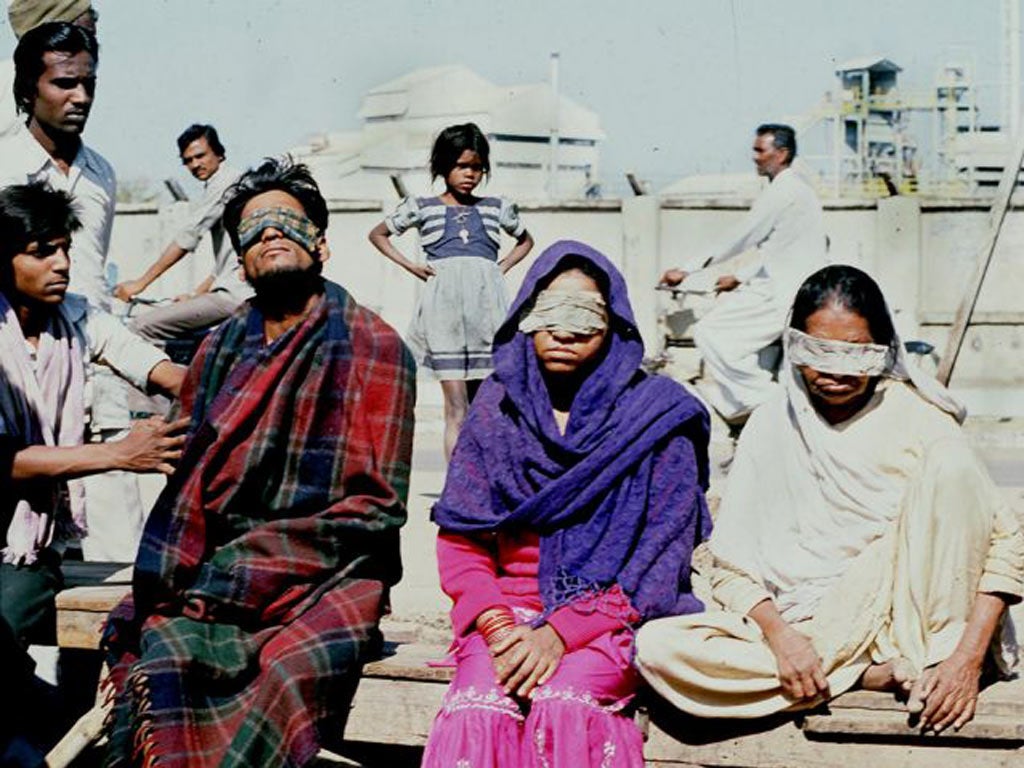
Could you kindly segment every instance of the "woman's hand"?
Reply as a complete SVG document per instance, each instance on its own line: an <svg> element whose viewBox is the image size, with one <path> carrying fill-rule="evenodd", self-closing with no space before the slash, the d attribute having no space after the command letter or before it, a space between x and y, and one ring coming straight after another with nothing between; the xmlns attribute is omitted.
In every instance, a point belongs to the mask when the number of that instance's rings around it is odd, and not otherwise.
<svg viewBox="0 0 1024 768"><path fill-rule="evenodd" d="M923 705L920 718L922 728L931 728L938 733L951 725L957 731L974 717L979 691L979 683L981 672L981 664L967 654L954 652L948 659L925 671L909 694L909 706L912 710Z"/></svg>
<svg viewBox="0 0 1024 768"><path fill-rule="evenodd" d="M784 694L789 698L800 701L829 696L828 684L817 652L810 640L784 620L771 599L764 599L748 612L748 616L758 624L769 646L776 658L779 678Z"/></svg>
<svg viewBox="0 0 1024 768"><path fill-rule="evenodd" d="M545 624L535 629L525 625L518 625L500 640L490 647L498 682L508 694L529 699L534 688L545 683L555 672L565 651L565 644L556 632L549 625Z"/></svg>
<svg viewBox="0 0 1024 768"><path fill-rule="evenodd" d="M421 280L425 281L436 274L434 269L430 266L426 264L410 263L407 267L409 272Z"/></svg>
<svg viewBox="0 0 1024 768"><path fill-rule="evenodd" d="M958 645L948 659L924 671L911 690L908 700L908 709L912 712L921 711L920 724L939 732L950 726L959 729L974 717L978 695L980 676L986 654L1004 612L1013 598L997 593L979 592Z"/></svg>
<svg viewBox="0 0 1024 768"><path fill-rule="evenodd" d="M820 696L828 699L829 687L818 654L810 640L787 623L765 636L769 645L777 660L779 678L785 695L795 700L809 700Z"/></svg>

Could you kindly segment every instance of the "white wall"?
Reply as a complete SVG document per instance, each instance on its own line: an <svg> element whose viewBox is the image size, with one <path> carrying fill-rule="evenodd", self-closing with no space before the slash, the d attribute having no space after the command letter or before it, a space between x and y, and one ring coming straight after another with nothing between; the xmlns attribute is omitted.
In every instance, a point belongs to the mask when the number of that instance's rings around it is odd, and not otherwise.
<svg viewBox="0 0 1024 768"><path fill-rule="evenodd" d="M897 314L897 323L904 336L925 339L943 351L953 315L985 234L988 211L976 205L921 206L916 198L894 198L877 202L829 203L825 210L826 230L831 240L830 261L858 265L876 277ZM515 293L529 265L543 249L558 239L579 239L600 250L623 270L649 353L659 350L658 314L666 308L666 298L652 289L661 271L707 251L713 241L742 219L745 210L740 206L692 203L663 203L653 196L623 200L521 206L524 219L537 244L531 255L508 278L510 296ZM1024 209L1010 212L953 378L953 387L966 396L974 414L1024 415L1024 353ZM328 234L332 255L324 271L404 334L409 325L420 287L416 280L376 252L366 239L367 233L387 212L379 202L334 202ZM173 234L176 212L137 206L118 208L111 259L118 264L122 278L139 274ZM175 267L150 293L171 296L193 287L207 272L209 253ZM419 252L415 232L396 239L396 245L410 255ZM513 242L505 237L501 252L507 252Z"/></svg>

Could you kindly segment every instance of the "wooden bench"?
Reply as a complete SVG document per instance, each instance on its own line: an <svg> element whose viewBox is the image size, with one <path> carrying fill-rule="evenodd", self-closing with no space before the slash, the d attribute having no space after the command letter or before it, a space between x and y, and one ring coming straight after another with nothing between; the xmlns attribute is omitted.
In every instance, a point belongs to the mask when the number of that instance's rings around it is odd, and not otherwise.
<svg viewBox="0 0 1024 768"><path fill-rule="evenodd" d="M1024 679L994 684L982 692L974 720L958 733L924 736L911 726L906 711L891 695L864 691L848 692L812 713L739 721L711 720L685 716L650 694L643 696L636 717L645 737L645 756L649 766L789 768L796 765L817 768L850 768L870 765L879 768L1006 768L1024 765ZM383 659L365 666L344 733L347 745L384 745L408 748L422 747L452 675L452 668L427 665L444 657L445 648L392 638ZM102 623L108 611L128 590L125 570L109 572L99 584L73 586L58 596L58 639L63 647L96 648ZM321 765L358 765L337 754L324 752Z"/></svg>
<svg viewBox="0 0 1024 768"><path fill-rule="evenodd" d="M57 644L62 648L97 650L105 619L111 609L129 592L133 565L124 563L64 561L62 568L65 580L65 588L56 595L57 623Z"/></svg>

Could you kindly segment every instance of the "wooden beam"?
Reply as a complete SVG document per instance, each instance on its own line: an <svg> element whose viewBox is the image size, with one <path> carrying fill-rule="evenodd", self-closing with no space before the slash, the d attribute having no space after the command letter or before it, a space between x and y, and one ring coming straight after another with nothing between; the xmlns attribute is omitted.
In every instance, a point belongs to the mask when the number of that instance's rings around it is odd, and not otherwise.
<svg viewBox="0 0 1024 768"><path fill-rule="evenodd" d="M989 225L984 244L978 256L973 276L967 285L957 311L947 344L937 371L937 377L942 384L948 385L987 272L999 238L1004 220L1016 187L1024 155L1024 131L1020 131L1014 144L1013 152L1007 159L989 218Z"/></svg>

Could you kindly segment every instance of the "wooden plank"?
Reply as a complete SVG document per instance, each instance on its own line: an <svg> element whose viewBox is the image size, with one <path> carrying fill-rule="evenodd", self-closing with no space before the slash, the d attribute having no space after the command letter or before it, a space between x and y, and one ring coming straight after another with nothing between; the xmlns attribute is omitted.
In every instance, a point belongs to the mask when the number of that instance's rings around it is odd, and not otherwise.
<svg viewBox="0 0 1024 768"><path fill-rule="evenodd" d="M67 587L58 593L55 600L57 613L57 641L60 648L97 649L106 617L111 609L129 592L132 572L132 564L109 562L88 562L68 560L62 563L62 571Z"/></svg>
<svg viewBox="0 0 1024 768"><path fill-rule="evenodd" d="M1024 155L1024 130L1017 137L1012 154L1007 159L994 200L985 241L977 259L972 277L966 287L955 317L948 342L937 371L937 378L943 385L948 385L979 295L999 238L1012 195L1016 187Z"/></svg>
<svg viewBox="0 0 1024 768"><path fill-rule="evenodd" d="M773 721L769 727L759 730L749 727L736 729L731 736L724 737L716 722L690 717L684 733L676 729L665 730L664 721L651 725L645 747L647 766L703 766L707 768L848 768L855 766L877 766L883 768L1018 768L1024 764L1024 750L992 746L993 742L957 742L944 738L920 738L914 744L851 740L818 741L807 738L794 721L783 722Z"/></svg>
<svg viewBox="0 0 1024 768"><path fill-rule="evenodd" d="M107 613L90 611L77 611L73 610L62 612L59 616L57 627L57 643L60 648L69 648L89 650L98 650Z"/></svg>
<svg viewBox="0 0 1024 768"><path fill-rule="evenodd" d="M57 619L57 641L59 648L98 649L104 623L111 609L130 592L130 584L105 584L98 586L77 587L59 592L56 597Z"/></svg>
<svg viewBox="0 0 1024 768"><path fill-rule="evenodd" d="M880 768L1020 768L1024 763L1024 754L1014 751L979 749L967 747L905 747L901 745L866 743L814 743L807 740L793 741L794 737L783 739L761 740L755 743L738 743L699 749L687 749L683 755L664 756L645 749L645 763L650 768L658 768L699 766L705 768L846 768L873 766Z"/></svg>
<svg viewBox="0 0 1024 768"><path fill-rule="evenodd" d="M951 768L999 768L1024 765L1024 748L1003 738L1016 723L1024 720L1019 714L1001 716L1000 731L981 729L982 735L1000 738L983 740L964 738L966 727L960 735L923 736L916 732L885 732L874 726L871 733L865 732L865 722L872 717L886 719L907 715L892 709L858 709L840 706L830 717L836 717L836 733L806 732L806 721L819 714L798 715L786 714L748 720L705 719L686 715L652 694L647 695L648 722L645 754L649 765L699 765L711 768L849 768L861 765L875 765L881 768L930 768L947 765ZM881 703L874 696L857 693L835 699L835 703L847 697L854 702ZM853 713L861 716L858 723L838 722ZM995 699L1012 696L1018 688L1004 689ZM886 706L902 706L880 693L889 701Z"/></svg>
<svg viewBox="0 0 1024 768"><path fill-rule="evenodd" d="M440 710L447 683L443 682L395 680L376 677L364 677L359 683L345 729L345 740L351 742L383 743L410 746L422 746L436 715Z"/></svg>
<svg viewBox="0 0 1024 768"><path fill-rule="evenodd" d="M889 768L1006 768L1024 765L1024 749L1013 748L1007 738L1024 739L1024 718L1020 718L1024 681L995 684L981 693L978 720L956 735L922 736L906 728L906 713L891 695L860 691L848 693L832 702L830 714L814 714L801 718L781 716L750 721L707 720L683 715L658 700L652 701L650 719L644 709L637 719L646 734L645 755L649 766L760 768L849 768L853 765L872 764ZM445 658L445 646L408 643L387 643L385 658L367 665L354 697L345 731L346 743L422 747L443 699L453 667L427 665ZM105 615L92 611L92 617L100 622Z"/></svg>
<svg viewBox="0 0 1024 768"><path fill-rule="evenodd" d="M454 667L449 665L439 666L446 659L447 653L446 647L414 643L402 643L398 644L386 644L384 658L367 664L363 668L363 677L378 677L396 680L439 682L445 683L451 680L454 674Z"/></svg>
<svg viewBox="0 0 1024 768"><path fill-rule="evenodd" d="M980 693L976 711L976 717L996 716L1014 716L1024 720L1024 678L1018 678L1013 680L996 682L985 687ZM860 690L854 690L846 693L832 700L828 705L830 710L855 709L884 710L906 715L904 705L891 694Z"/></svg>
<svg viewBox="0 0 1024 768"><path fill-rule="evenodd" d="M1007 715L978 715L958 732L948 729L941 734L923 736L915 718L911 718L908 713L889 710L845 708L832 710L826 714L808 715L804 721L803 729L806 734L819 737L841 736L845 738L884 737L919 740L937 740L964 739L978 741L1001 741L1017 743L1024 743L1024 726L1019 713Z"/></svg>
<svg viewBox="0 0 1024 768"><path fill-rule="evenodd" d="M130 584L104 584L104 585L76 587L60 591L55 598L58 611L66 610L98 612L107 613L126 595L130 592Z"/></svg>

